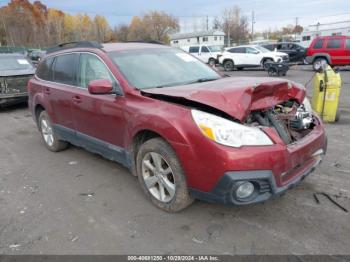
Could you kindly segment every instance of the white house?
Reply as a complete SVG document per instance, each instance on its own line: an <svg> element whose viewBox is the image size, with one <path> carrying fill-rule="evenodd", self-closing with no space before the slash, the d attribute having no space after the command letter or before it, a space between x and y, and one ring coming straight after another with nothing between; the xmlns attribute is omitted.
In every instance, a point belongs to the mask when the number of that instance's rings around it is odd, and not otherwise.
<svg viewBox="0 0 350 262"><path fill-rule="evenodd" d="M190 33L180 33L174 34L170 36L171 41L170 42L171 46L176 47L180 47L184 46L201 44L210 45L224 46L224 43L225 33L220 31L212 30L208 30L210 31L202 31Z"/></svg>

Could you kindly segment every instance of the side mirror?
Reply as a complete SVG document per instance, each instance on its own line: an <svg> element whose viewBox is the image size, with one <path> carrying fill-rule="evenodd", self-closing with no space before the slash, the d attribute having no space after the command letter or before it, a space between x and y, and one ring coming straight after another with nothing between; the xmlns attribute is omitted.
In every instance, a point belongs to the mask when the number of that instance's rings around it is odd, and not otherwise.
<svg viewBox="0 0 350 262"><path fill-rule="evenodd" d="M88 90L90 94L100 94L100 95L104 94L108 94L112 92L113 90L113 86L111 82L111 81L104 79L101 79L97 80L93 80L89 82L88 86Z"/></svg>
<svg viewBox="0 0 350 262"><path fill-rule="evenodd" d="M253 51L253 54L259 54L261 52L257 51Z"/></svg>

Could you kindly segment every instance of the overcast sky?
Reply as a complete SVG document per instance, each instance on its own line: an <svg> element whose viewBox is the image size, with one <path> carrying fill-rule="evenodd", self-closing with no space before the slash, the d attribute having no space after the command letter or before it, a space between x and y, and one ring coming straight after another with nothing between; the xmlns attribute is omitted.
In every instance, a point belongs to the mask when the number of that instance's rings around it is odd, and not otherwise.
<svg viewBox="0 0 350 262"><path fill-rule="evenodd" d="M235 5L239 6L251 23L251 14L254 9L256 22L255 27L258 31L270 28L274 29L283 25L291 24L295 24L295 18L298 17L299 23L303 26L307 26L311 24L331 22L339 20L350 20L350 0L248 0L144 0L40 0L49 7L57 8L70 13L84 12L91 15L100 14L106 16L112 26L122 23L128 23L134 15L139 15L150 10L160 10L165 11L179 18L182 26L182 31L191 31L196 24L199 30L201 25L206 24L206 16L209 15L209 21L212 21L213 17L220 15L224 9ZM5 4L9 0L0 0L0 4Z"/></svg>

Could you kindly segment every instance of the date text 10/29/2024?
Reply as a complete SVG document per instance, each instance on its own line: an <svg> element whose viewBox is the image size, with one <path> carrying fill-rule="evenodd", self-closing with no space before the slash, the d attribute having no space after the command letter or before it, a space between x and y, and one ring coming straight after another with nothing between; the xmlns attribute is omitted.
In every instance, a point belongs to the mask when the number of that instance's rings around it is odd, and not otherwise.
<svg viewBox="0 0 350 262"><path fill-rule="evenodd" d="M149 255L145 255L147 256L129 256L127 257L128 261L219 261L219 260L218 256L204 255L193 256L193 255L186 256L172 255L164 255L166 256L158 255L153 256Z"/></svg>

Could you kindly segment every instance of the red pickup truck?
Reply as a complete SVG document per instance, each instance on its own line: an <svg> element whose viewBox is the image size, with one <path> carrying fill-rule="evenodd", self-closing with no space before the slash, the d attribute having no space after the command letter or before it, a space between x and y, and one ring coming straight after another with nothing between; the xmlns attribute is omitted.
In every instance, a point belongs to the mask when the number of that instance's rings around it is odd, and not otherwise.
<svg viewBox="0 0 350 262"><path fill-rule="evenodd" d="M306 60L309 63L313 65L314 70L319 70L324 62L328 63L329 65L333 66L337 65L338 66L350 65L350 36L327 36L325 37L318 37L313 40L310 45L307 51L307 55Z"/></svg>

